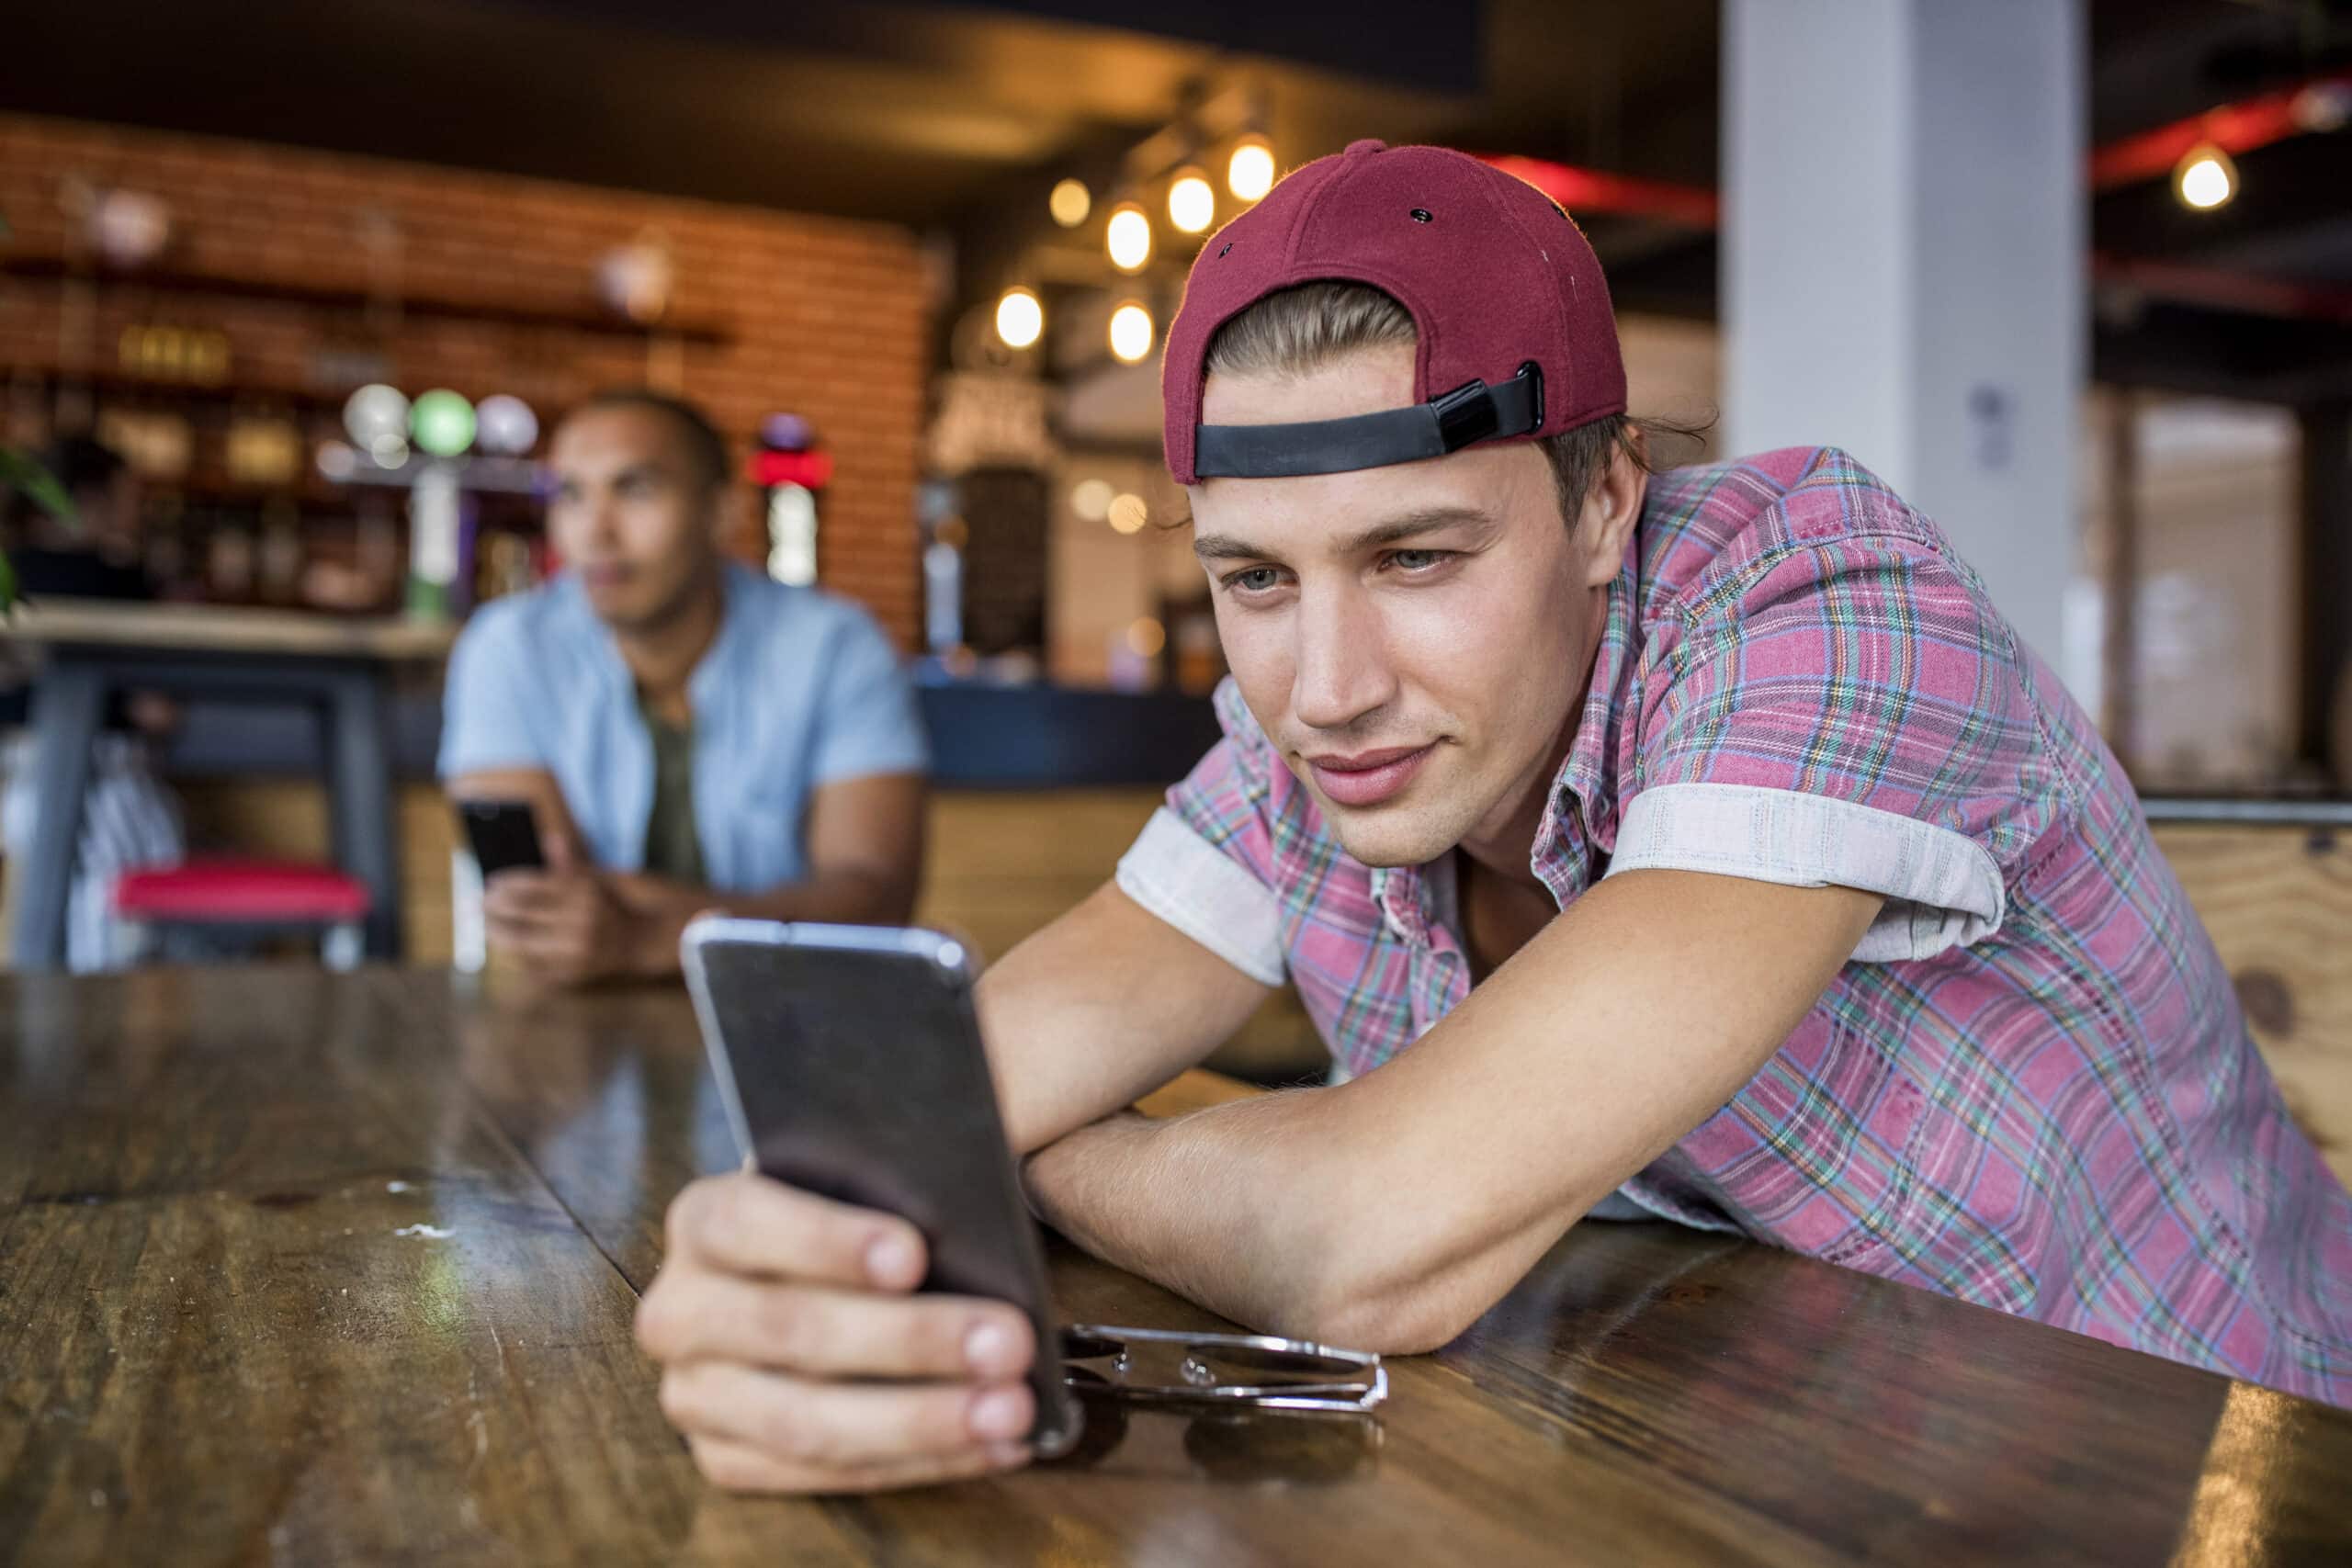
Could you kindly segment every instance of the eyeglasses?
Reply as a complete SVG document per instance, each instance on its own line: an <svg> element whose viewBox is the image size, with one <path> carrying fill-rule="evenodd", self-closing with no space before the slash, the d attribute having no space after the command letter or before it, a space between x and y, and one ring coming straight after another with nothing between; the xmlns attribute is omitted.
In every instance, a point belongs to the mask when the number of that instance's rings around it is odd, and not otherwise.
<svg viewBox="0 0 2352 1568"><path fill-rule="evenodd" d="M1379 1355L1279 1337L1074 1325L1059 1332L1066 1383L1077 1393L1112 1393L1142 1402L1227 1404L1299 1411L1363 1412L1382 1404L1388 1389Z"/></svg>

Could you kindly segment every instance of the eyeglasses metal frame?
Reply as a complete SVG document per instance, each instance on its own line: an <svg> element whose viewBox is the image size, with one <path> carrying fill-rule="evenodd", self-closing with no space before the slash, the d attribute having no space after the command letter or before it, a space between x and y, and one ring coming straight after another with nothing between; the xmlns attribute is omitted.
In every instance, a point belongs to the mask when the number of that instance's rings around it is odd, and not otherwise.
<svg viewBox="0 0 2352 1568"><path fill-rule="evenodd" d="M1344 1362L1363 1374L1353 1379L1267 1384L1224 1383L1208 1381L1181 1384L1130 1383L1104 1376L1100 1382L1080 1379L1066 1367L1064 1382L1077 1392L1108 1392L1137 1402L1249 1406L1253 1408L1360 1414L1384 1403L1388 1391L1386 1371L1378 1354L1278 1337L1136 1328L1114 1325L1072 1324L1060 1329L1065 1362L1080 1363L1116 1355L1114 1370L1124 1375L1130 1341L1182 1347L1186 1371L1199 1366L1204 1380L1215 1378L1195 1352L1223 1348ZM1120 1348L1090 1356L1072 1355L1066 1347L1079 1337L1108 1341Z"/></svg>

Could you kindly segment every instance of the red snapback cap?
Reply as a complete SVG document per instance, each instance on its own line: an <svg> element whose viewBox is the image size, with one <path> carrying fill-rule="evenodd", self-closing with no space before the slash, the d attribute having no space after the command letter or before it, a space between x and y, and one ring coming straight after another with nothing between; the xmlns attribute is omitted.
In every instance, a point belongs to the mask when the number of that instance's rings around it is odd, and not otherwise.
<svg viewBox="0 0 2352 1568"><path fill-rule="evenodd" d="M1549 197L1516 177L1453 150L1361 141L1297 170L1211 237L1192 267L1182 304L1168 333L1162 368L1166 463L1179 484L1221 474L1256 476L1340 471L1436 457L1479 440L1530 439L1556 434L1625 410L1625 379L1612 310L1600 262L1577 226ZM1207 345L1225 323L1271 292L1316 280L1369 284L1397 299L1418 324L1414 406L1355 418L1285 425L1200 426Z"/></svg>

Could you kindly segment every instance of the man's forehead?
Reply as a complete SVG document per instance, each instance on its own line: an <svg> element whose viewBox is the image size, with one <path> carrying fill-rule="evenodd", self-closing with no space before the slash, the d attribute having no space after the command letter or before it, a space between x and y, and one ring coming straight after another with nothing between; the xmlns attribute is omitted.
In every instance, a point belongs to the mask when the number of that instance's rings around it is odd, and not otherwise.
<svg viewBox="0 0 2352 1568"><path fill-rule="evenodd" d="M1236 544L1286 557L1347 548L1396 525L1412 524L1429 528L1508 525L1520 512L1549 502L1549 471L1540 452L1528 443L1472 448L1422 462L1333 474L1265 479L1214 478L1190 488L1196 540L1211 540L1216 548L1203 553L1229 554Z"/></svg>
<svg viewBox="0 0 2352 1568"><path fill-rule="evenodd" d="M549 461L558 468L605 469L650 465L678 467L684 458L684 438L668 418L652 409L616 406L582 410L561 423L549 447Z"/></svg>

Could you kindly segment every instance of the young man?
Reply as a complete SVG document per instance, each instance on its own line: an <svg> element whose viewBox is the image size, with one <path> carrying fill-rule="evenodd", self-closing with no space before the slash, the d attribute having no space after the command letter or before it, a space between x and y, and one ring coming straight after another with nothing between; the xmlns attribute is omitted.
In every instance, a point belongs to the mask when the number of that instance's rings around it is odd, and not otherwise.
<svg viewBox="0 0 2352 1568"><path fill-rule="evenodd" d="M573 412L553 435L548 529L566 570L543 588L486 606L467 627L449 662L440 771L453 798L521 798L534 805L548 869L493 876L483 899L490 944L528 969L561 982L675 973L680 931L695 911L715 908L778 919L889 922L908 917L919 876L926 753L911 690L884 634L855 606L816 592L780 585L726 560L720 549L733 479L724 442L698 410L665 396L632 390L602 394Z"/></svg>
<svg viewBox="0 0 2352 1568"><path fill-rule="evenodd" d="M1203 251L1165 354L1168 461L1188 492L1234 681L1218 697L1227 738L1172 795L1106 887L987 975L980 1001L1006 1114L1034 1203L1080 1245L1250 1325L1349 1346L1418 1352L1459 1334L1584 1215L1650 1215L1742 1233L1851 1267L2317 1397L2352 1399L2352 1202L2292 1124L2245 1033L2226 976L2088 720L1996 614L1940 532L1840 452L1804 449L1658 477L1645 473L1599 265L1570 220L1541 195L1457 153L1363 143L1298 172ZM1019 1461L1028 1344L1000 1303L913 1296L922 1247L910 1226L740 1174L696 1184L672 1209L668 1263L639 1321L670 1410L715 1480L751 1488L853 1488L935 1480ZM1213 1047L1286 975L1317 1021L1346 1080L1151 1123L1120 1109Z"/></svg>

